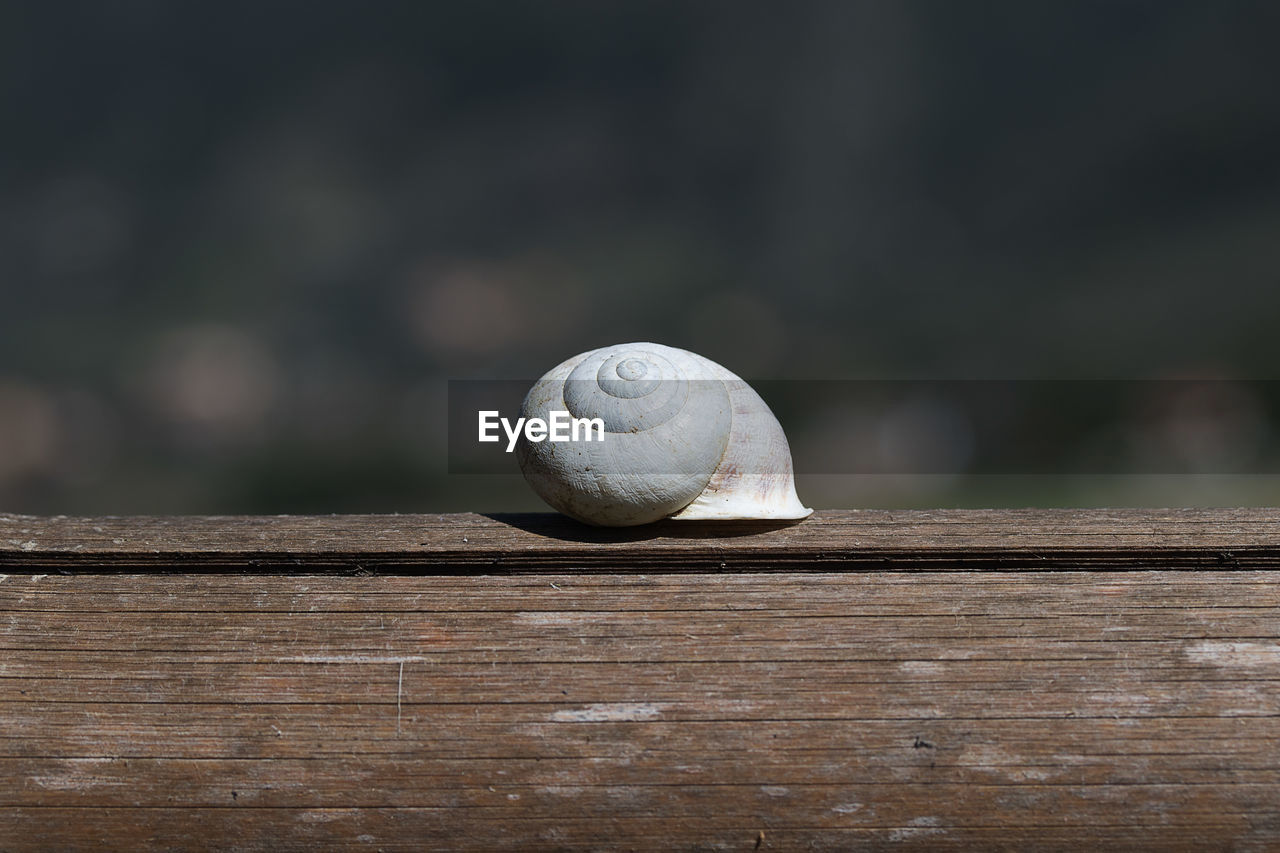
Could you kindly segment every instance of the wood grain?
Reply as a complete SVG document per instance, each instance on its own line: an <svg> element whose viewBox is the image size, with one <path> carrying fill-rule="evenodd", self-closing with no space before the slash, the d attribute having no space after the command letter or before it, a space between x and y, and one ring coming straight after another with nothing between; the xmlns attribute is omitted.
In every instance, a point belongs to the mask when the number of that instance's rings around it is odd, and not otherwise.
<svg viewBox="0 0 1280 853"><path fill-rule="evenodd" d="M627 571L915 569L1145 568L1157 557L1161 568L1280 567L1280 509L1180 509L1176 510L1039 510L823 511L798 524L759 522L671 522L623 529L591 528L555 514L214 517L50 518L0 514L0 566L92 571L133 569L267 571L505 572L583 568Z"/></svg>
<svg viewBox="0 0 1280 853"><path fill-rule="evenodd" d="M56 519L4 516L0 534L0 851L119 849L533 849L1280 850L1280 538L1274 510L1145 512L827 513L801 525L698 537L678 528L618 535L541 517L423 516L238 519Z"/></svg>

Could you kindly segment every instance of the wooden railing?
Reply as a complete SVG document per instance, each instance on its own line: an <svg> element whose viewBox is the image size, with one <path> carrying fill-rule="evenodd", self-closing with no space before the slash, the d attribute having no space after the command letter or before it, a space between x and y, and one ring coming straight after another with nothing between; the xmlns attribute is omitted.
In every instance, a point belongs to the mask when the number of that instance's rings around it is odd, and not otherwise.
<svg viewBox="0 0 1280 853"><path fill-rule="evenodd" d="M1270 510L823 512L796 526L667 524L628 530L593 530L555 516L444 515L89 519L0 516L0 850L177 849L920 849L1280 849L1280 511Z"/></svg>

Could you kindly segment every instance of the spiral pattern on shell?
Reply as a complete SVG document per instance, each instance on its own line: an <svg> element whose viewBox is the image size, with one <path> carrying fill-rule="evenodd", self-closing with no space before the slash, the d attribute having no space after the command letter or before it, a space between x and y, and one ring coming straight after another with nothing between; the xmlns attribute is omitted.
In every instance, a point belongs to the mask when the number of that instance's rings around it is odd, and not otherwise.
<svg viewBox="0 0 1280 853"><path fill-rule="evenodd" d="M641 524L664 518L801 518L809 514L795 495L789 450L780 427L763 401L744 382L712 361L687 351L650 343L633 343L590 351L563 362L536 382L521 407L523 417L548 419L553 411L567 411L573 418L601 419L605 433L603 441L533 442L522 439L518 446L521 469L534 490L557 510L588 523L613 526Z"/></svg>

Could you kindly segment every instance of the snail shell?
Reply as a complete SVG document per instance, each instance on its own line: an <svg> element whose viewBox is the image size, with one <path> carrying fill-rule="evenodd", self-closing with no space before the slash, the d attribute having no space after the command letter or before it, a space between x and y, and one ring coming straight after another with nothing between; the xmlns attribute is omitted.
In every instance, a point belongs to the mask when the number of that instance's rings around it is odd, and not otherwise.
<svg viewBox="0 0 1280 853"><path fill-rule="evenodd" d="M567 411L572 417L603 420L604 440L559 442L519 440L517 451L524 477L541 497L556 510L586 523L607 526L638 525L669 517L677 520L736 519L800 520L813 512L801 504L795 490L790 450L780 425L763 400L743 380L716 363L685 350L644 342L610 346L571 357L543 376L526 395L521 416L549 420L551 411Z"/></svg>

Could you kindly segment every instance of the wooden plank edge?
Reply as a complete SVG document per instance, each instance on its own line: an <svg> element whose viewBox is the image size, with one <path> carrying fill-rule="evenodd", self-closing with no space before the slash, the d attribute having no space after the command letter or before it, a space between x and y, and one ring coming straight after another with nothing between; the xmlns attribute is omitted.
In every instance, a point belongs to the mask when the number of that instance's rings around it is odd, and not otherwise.
<svg viewBox="0 0 1280 853"><path fill-rule="evenodd" d="M972 571L1186 569L1280 569L1280 509L1178 509L1174 510L1043 510L823 511L800 523L666 523L626 529L590 528L554 514L481 515L471 513L435 515L87 517L83 518L0 515L0 571L95 572L138 571L165 572L475 574L577 570L624 572L689 571Z"/></svg>

